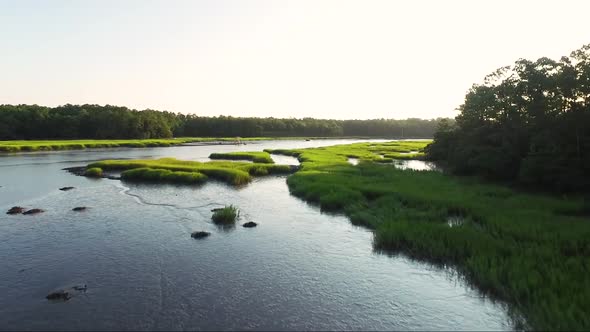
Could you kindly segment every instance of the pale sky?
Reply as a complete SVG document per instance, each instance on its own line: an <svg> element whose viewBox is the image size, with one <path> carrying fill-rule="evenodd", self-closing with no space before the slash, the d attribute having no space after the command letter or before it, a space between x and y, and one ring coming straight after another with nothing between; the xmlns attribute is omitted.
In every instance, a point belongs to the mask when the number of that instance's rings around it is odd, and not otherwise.
<svg viewBox="0 0 590 332"><path fill-rule="evenodd" d="M545 56L557 59L590 42L590 1L414 1L341 0L203 1L105 1L0 0L0 104L35 104L51 106L83 103L120 105L140 109L148 108L211 116L215 115L336 118L340 119L453 117L471 85L482 81L485 75L520 58L534 59Z"/></svg>

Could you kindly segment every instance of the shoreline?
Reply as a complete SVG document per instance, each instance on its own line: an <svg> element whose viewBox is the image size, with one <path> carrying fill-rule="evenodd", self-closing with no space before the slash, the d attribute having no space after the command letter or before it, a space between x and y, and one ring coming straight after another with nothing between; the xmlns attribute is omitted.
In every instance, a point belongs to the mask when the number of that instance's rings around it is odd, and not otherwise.
<svg viewBox="0 0 590 332"><path fill-rule="evenodd" d="M225 145L237 145L263 141L282 140L296 140L301 141L306 140L328 140L332 139L336 140L373 139L398 140L430 140L430 138L413 138L377 137L355 136L345 136L341 137L254 137L240 138L238 143L235 138L225 137L214 138L208 137L182 138L162 139L149 139L139 140L131 139L127 140L123 139L105 140L28 140L0 141L0 155L41 152L76 150L106 149L119 148L148 148L161 147L184 146L202 146Z"/></svg>

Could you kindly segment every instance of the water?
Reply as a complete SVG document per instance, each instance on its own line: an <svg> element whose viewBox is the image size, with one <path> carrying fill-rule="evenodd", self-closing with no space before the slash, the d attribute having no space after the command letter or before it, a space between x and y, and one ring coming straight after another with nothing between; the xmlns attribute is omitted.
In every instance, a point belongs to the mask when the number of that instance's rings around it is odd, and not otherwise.
<svg viewBox="0 0 590 332"><path fill-rule="evenodd" d="M401 169L425 170L432 171L443 171L438 167L437 167L435 163L427 161L417 160L395 160L393 163L394 166Z"/></svg>
<svg viewBox="0 0 590 332"><path fill-rule="evenodd" d="M213 181L200 187L131 184L113 180L76 177L60 169L106 158L153 158L166 156L203 161L212 152L327 145L351 142L331 140L327 141L278 141L240 146L206 146L37 153L0 157L0 210L5 211L13 205L42 208L47 212L34 216L0 214L0 329L54 330L221 329L294 330L408 330L504 330L513 328L505 306L484 298L451 272L401 257L390 257L372 251L372 232L352 225L344 216L323 214L316 208L290 195L284 177L261 177L239 190ZM241 209L241 218L234 229L219 229L210 222L211 209L232 203ZM74 297L67 302L50 302L44 297L54 290L87 284L87 292L75 292ZM210 231L213 235L203 240L190 239L190 233L196 230ZM259 226L248 230L239 225L254 220ZM71 212L75 206L89 206L86 212ZM74 185L74 190L63 192L57 188Z"/></svg>

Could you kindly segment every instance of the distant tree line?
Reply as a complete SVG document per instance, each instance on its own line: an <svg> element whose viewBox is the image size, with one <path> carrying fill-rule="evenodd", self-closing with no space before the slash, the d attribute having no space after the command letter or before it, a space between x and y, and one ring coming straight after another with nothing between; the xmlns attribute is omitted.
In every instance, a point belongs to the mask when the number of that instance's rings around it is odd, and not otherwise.
<svg viewBox="0 0 590 332"><path fill-rule="evenodd" d="M515 181L524 184L562 191L590 190L590 44L557 61L542 57L535 61L520 59L511 66L501 68L486 77L483 84L473 86L467 94L455 124L441 122L433 143L427 149L427 154L430 159L445 161L451 169L458 173L482 175L491 178Z"/></svg>
<svg viewBox="0 0 590 332"><path fill-rule="evenodd" d="M206 117L161 111L149 110L139 111L117 106L81 105L72 105L68 104L52 108L35 105L0 105L0 140L35 139L135 139L185 137L207 137L314 136L331 137L339 136L403 137L408 138L432 138L440 119L432 120L413 119L399 120L384 119L370 120L330 120L307 118L300 119L254 118L224 116Z"/></svg>

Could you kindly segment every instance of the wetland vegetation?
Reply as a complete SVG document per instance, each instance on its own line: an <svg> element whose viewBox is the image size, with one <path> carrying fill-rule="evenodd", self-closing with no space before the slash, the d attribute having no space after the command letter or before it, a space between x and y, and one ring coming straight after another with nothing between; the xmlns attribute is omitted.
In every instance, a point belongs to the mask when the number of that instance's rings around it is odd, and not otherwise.
<svg viewBox="0 0 590 332"><path fill-rule="evenodd" d="M234 224L239 215L239 209L233 205L229 205L219 209L216 209L213 213L212 217L212 221L217 224L222 224L226 225L230 224Z"/></svg>
<svg viewBox="0 0 590 332"><path fill-rule="evenodd" d="M274 163L274 162L269 153L265 151L261 152L240 152L218 153L213 153L208 157L211 159L239 160L247 160L252 161L256 163Z"/></svg>
<svg viewBox="0 0 590 332"><path fill-rule="evenodd" d="M475 177L459 177L431 171L401 170L386 164L372 162L384 159L382 155L398 156L406 151L423 151L429 142L364 143L307 149L273 150L269 152L299 157L301 169L287 179L291 193L311 203L319 204L322 210L344 212L353 223L374 229L375 239L374 244L377 249L398 252L440 264L456 266L466 277L486 292L509 302L526 317L528 324L537 329L587 329L590 325L590 290L587 286L590 263L590 225L587 218L580 215L586 206L582 197L527 193L484 181ZM348 157L359 158L357 167L347 162ZM409 155L422 158L422 152ZM401 158L409 158L405 153Z"/></svg>
<svg viewBox="0 0 590 332"><path fill-rule="evenodd" d="M167 147L192 143L209 143L213 144L230 143L234 143L244 141L254 141L274 139L277 138L259 137L240 138L238 142L237 137L193 137L191 138L157 139L95 139L73 140L24 140L0 141L0 152L27 152L61 150L73 150L97 148L138 148L161 147ZM304 139L298 137L296 139Z"/></svg>
<svg viewBox="0 0 590 332"><path fill-rule="evenodd" d="M233 185L242 185L251 181L253 176L262 176L272 174L287 174L293 172L294 168L289 165L280 165L264 163L258 163L223 161L200 162L192 161L184 161L172 158L162 158L154 160L106 160L89 164L86 172L92 169L96 168L107 171L122 171L121 178L125 180L180 183L191 184L201 183L209 178L217 180Z"/></svg>

